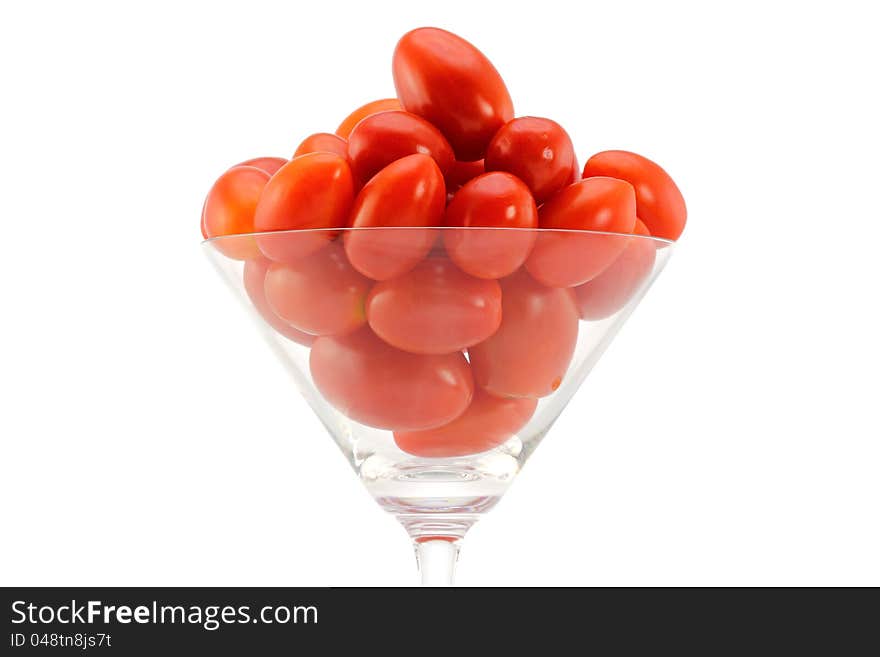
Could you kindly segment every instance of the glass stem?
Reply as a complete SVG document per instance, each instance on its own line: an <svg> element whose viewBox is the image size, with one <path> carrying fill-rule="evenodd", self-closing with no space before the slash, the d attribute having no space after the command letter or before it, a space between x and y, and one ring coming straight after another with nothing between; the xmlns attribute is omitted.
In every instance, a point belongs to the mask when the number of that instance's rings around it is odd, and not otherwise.
<svg viewBox="0 0 880 657"><path fill-rule="evenodd" d="M421 577L421 586L438 587L453 586L454 574L459 552L459 540L437 539L423 539L415 541L415 549L417 562Z"/></svg>

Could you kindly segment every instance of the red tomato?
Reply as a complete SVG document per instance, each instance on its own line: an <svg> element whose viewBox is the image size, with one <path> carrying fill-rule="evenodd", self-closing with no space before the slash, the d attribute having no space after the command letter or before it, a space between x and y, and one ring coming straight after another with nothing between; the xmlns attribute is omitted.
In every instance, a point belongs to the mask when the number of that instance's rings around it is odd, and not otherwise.
<svg viewBox="0 0 880 657"><path fill-rule="evenodd" d="M271 176L279 169L289 161L285 159L276 157L260 157L251 159L245 161L235 166L251 166L263 170Z"/></svg>
<svg viewBox="0 0 880 657"><path fill-rule="evenodd" d="M475 381L481 387L499 396L520 397L542 397L550 394L558 388L569 366L576 344L578 329L578 315L573 296L569 290L545 287L521 270L500 282L502 289L502 324L493 336L468 350Z"/></svg>
<svg viewBox="0 0 880 657"><path fill-rule="evenodd" d="M627 246L617 259L600 274L591 280L573 289L581 319L588 320L601 320L613 314L625 306L652 271L656 255L655 243L650 239L635 238L630 240ZM651 236L643 223L637 218L633 233L636 235Z"/></svg>
<svg viewBox="0 0 880 657"><path fill-rule="evenodd" d="M268 304L276 314L293 327L312 335L335 335L349 332L366 323L364 304L372 282L351 267L341 246L335 243L293 263L275 263L268 271L265 282L265 294Z"/></svg>
<svg viewBox="0 0 880 657"><path fill-rule="evenodd" d="M572 182L572 171L577 165L573 146L568 134L560 125L550 119L535 117L522 117L514 119L502 127L495 135L487 148L485 162L487 171L504 171L514 174L528 186L539 205L558 191Z"/></svg>
<svg viewBox="0 0 880 657"><path fill-rule="evenodd" d="M625 151L605 151L592 156L586 163L583 173L584 178L595 176L606 176L624 180L632 184L635 190L638 215L653 236L676 241L680 236L686 223L687 213L685 202L680 191L672 179L659 165L637 154Z"/></svg>
<svg viewBox="0 0 880 657"><path fill-rule="evenodd" d="M356 109L347 117L343 121L336 130L336 134L344 139L348 139L352 130L358 122L370 115L385 111L394 110L400 110L403 108L397 98L391 99L383 99L370 102Z"/></svg>
<svg viewBox="0 0 880 657"><path fill-rule="evenodd" d="M337 154L321 152L303 155L292 160L276 172L264 189L255 212L254 225L259 232L343 227L346 223L354 194L354 184L350 168L346 160ZM297 233L278 235L257 236L257 242L265 256L277 261L293 261L318 249L335 236L332 230L320 233Z"/></svg>
<svg viewBox="0 0 880 657"><path fill-rule="evenodd" d="M208 194L203 209L202 221L206 237L210 238L222 236L253 233L255 229L255 211L260 197L270 178L265 171L249 166L236 166L226 171L214 184ZM220 240L215 243L217 248L228 257L243 260L259 257L260 253L252 236L227 240Z"/></svg>
<svg viewBox="0 0 880 657"><path fill-rule="evenodd" d="M554 229L565 229L572 232L544 232L538 235L533 249L526 263L526 268L538 281L553 287L567 287L581 284L595 277L614 261L631 240L625 236L575 232L580 231L599 231L611 233L631 233L636 221L635 196L632 185L620 180L602 177L584 179L561 190L539 209L539 223L541 228Z"/></svg>
<svg viewBox="0 0 880 657"><path fill-rule="evenodd" d="M357 196L351 215L351 226L357 228L396 227L400 230L362 231L346 231L344 238L346 252L351 263L358 271L375 280L385 280L409 271L428 254L436 240L436 231L415 229L411 227L439 226L445 206L445 189L442 175L434 160L427 155L414 154L395 161L374 176Z"/></svg>
<svg viewBox="0 0 880 657"><path fill-rule="evenodd" d="M294 328L275 314L266 301L264 283L271 261L264 258L250 260L244 263L243 279L245 290L255 308L265 322L277 332L287 338L305 346L310 346L314 340L314 336L305 333Z"/></svg>
<svg viewBox="0 0 880 657"><path fill-rule="evenodd" d="M432 156L444 175L454 161L452 150L445 138L435 127L419 116L403 111L388 111L371 115L360 121L351 132L349 139L349 154L353 172L359 181L365 183L379 171L392 162L410 154L421 153Z"/></svg>
<svg viewBox="0 0 880 657"><path fill-rule="evenodd" d="M477 388L472 402L463 414L448 424L433 429L411 432L394 432L394 440L400 449L415 456L440 458L463 456L487 451L501 445L526 424L535 412L538 401L530 398L500 398Z"/></svg>
<svg viewBox="0 0 880 657"><path fill-rule="evenodd" d="M458 191L461 187L474 178L485 173L485 167L484 160L480 160L469 162L465 162L456 160L452 164L446 174L445 179L447 192L451 201L451 195Z"/></svg>
<svg viewBox="0 0 880 657"><path fill-rule="evenodd" d="M326 133L316 133L309 136L301 142L294 153L294 157L315 152L325 152L334 153L344 158L348 159L348 144L346 140L334 134Z"/></svg>
<svg viewBox="0 0 880 657"><path fill-rule="evenodd" d="M376 334L390 344L405 351L422 354L443 354L462 350L487 338L496 331L501 321L501 288L495 280L483 280L466 275L446 258L431 257L421 262L412 270L401 276L376 284L366 300L366 313L370 326Z"/></svg>
<svg viewBox="0 0 880 657"><path fill-rule="evenodd" d="M467 362L462 353L439 355L416 355L397 350L376 336L366 327L344 336L323 336L314 341L310 356L310 369L314 383L325 398L341 412L353 420L376 428L403 431L428 429L450 422L464 412L473 397L473 379Z"/></svg>
<svg viewBox="0 0 880 657"><path fill-rule="evenodd" d="M538 212L533 198L526 185L514 176L503 172L490 172L477 177L466 183L455 195L447 210L445 222L446 227L465 227L469 230L444 230L444 245L451 259L467 273L482 278L499 278L509 275L521 266L528 256L535 242L536 232L532 230L499 231L498 228L535 229L538 225ZM488 230L476 230L475 227L486 227Z"/></svg>
<svg viewBox="0 0 880 657"><path fill-rule="evenodd" d="M451 33L437 28L420 28L405 34L397 44L393 57L393 75L398 97L407 111L420 115L436 126L447 137L459 160L472 161L483 157L487 145L499 128L513 118L513 105L506 86L497 71L488 59L470 43Z"/></svg>

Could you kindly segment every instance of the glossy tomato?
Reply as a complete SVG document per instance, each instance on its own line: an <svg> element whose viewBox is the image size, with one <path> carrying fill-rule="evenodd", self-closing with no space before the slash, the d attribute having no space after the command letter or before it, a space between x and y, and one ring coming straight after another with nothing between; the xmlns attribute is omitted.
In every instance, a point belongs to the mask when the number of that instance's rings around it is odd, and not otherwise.
<svg viewBox="0 0 880 657"><path fill-rule="evenodd" d="M349 154L353 172L357 180L364 184L379 171L392 162L408 155L422 153L431 156L437 164L441 172L445 174L455 160L451 147L440 131L420 116L403 111L386 111L368 116L359 122L352 131L349 138Z"/></svg>
<svg viewBox="0 0 880 657"><path fill-rule="evenodd" d="M264 189L255 212L254 224L257 231L283 231L297 229L314 229L342 227L346 224L354 195L354 183L349 165L343 157L332 153L320 152L306 154L293 159L276 172ZM331 230L317 233L289 233L278 235L257 236L257 241L263 253L272 260L290 262L315 251L335 236Z"/></svg>
<svg viewBox="0 0 880 657"><path fill-rule="evenodd" d="M385 280L409 271L427 255L436 240L436 232L423 227L439 226L445 206L445 190L443 178L435 161L427 155L415 154L396 160L373 177L357 196L351 214L351 226L355 228L389 227L382 230L346 231L344 236L345 250L352 265L362 273L375 280Z"/></svg>
<svg viewBox="0 0 880 657"><path fill-rule="evenodd" d="M310 356L310 369L314 383L323 396L342 413L357 422L382 429L409 431L427 429L448 423L464 412L473 397L473 381L469 366L462 353L439 355L415 355L395 349L374 335L368 326L343 336L320 337L313 344Z"/></svg>
<svg viewBox="0 0 880 657"><path fill-rule="evenodd" d="M577 166L573 145L566 131L557 123L549 119L537 117L520 117L508 122L495 134L486 151L485 164L487 171L505 171L515 175L528 186L538 204L542 203L556 192L572 182L573 171Z"/></svg>
<svg viewBox="0 0 880 657"><path fill-rule="evenodd" d="M534 413L538 402L530 398L501 398L477 388L472 402L466 411L452 422L433 429L411 432L394 432L394 440L400 449L415 456L444 458L470 455L490 450L502 444L527 423Z"/></svg>
<svg viewBox="0 0 880 657"><path fill-rule="evenodd" d="M336 134L344 139L348 138L355 125L363 119L373 114L385 111L402 109L400 102L395 98L390 99L382 99L370 102L356 109L347 117L343 121L336 130Z"/></svg>
<svg viewBox="0 0 880 657"><path fill-rule="evenodd" d="M571 232L544 232L538 235L533 249L526 263L526 268L540 282L553 287L567 287L581 284L597 276L617 258L630 241L628 237L610 234L584 233L577 231L601 231L607 233L631 233L636 221L635 196L632 186L624 181L603 177L597 177L582 180L561 190L539 209L539 224L542 229L564 229Z"/></svg>
<svg viewBox="0 0 880 657"><path fill-rule="evenodd" d="M656 245L651 239L631 238L626 247L617 259L600 274L591 280L573 289L581 319L598 320L606 318L623 308L646 280L652 271L656 256ZM637 219L633 232L636 235L651 237L643 222Z"/></svg>
<svg viewBox="0 0 880 657"><path fill-rule="evenodd" d="M578 315L573 295L569 290L545 287L521 270L511 276L502 280L502 324L493 336L468 350L475 381L478 385L499 396L520 397L542 397L550 394L558 388L569 366L576 344L578 329Z"/></svg>
<svg viewBox="0 0 880 657"><path fill-rule="evenodd" d="M536 237L534 230L538 225L538 212L533 197L525 184L513 175L502 172L490 172L472 179L457 192L447 208L445 221L444 244L451 259L467 273L482 278L499 278L509 275L521 266L531 251ZM512 228L524 230L500 231L499 228ZM460 227L468 230L452 230Z"/></svg>
<svg viewBox="0 0 880 657"><path fill-rule="evenodd" d="M430 257L405 274L376 284L367 298L366 313L370 326L377 335L393 346L408 352L424 354L443 354L462 350L487 338L496 331L501 321L501 289L496 281L478 279L464 273L446 258Z"/></svg>
<svg viewBox="0 0 880 657"><path fill-rule="evenodd" d="M266 274L272 262L267 259L261 258L244 262L243 281L246 292L255 308L264 321L279 334L293 341L306 346L311 346L315 337L294 328L275 314L266 300L264 286Z"/></svg>
<svg viewBox="0 0 880 657"><path fill-rule="evenodd" d="M251 166L263 170L271 176L279 169L289 161L285 159L276 157L259 157L257 158L253 158L240 163L238 166Z"/></svg>
<svg viewBox="0 0 880 657"><path fill-rule="evenodd" d="M468 161L481 159L489 142L498 129L513 118L513 105L506 86L497 71L488 59L470 43L451 33L437 28L420 28L405 34L397 44L393 57L393 75L398 97L406 110L424 117L441 131L452 146L458 159Z"/></svg>
<svg viewBox="0 0 880 657"><path fill-rule="evenodd" d="M334 134L326 133L315 133L303 140L297 148L294 154L294 158L308 153L321 152L325 152L334 153L344 158L348 159L348 144L346 140Z"/></svg>
<svg viewBox="0 0 880 657"><path fill-rule="evenodd" d="M237 166L228 170L218 178L209 192L204 204L202 216L203 232L207 238L254 233L255 229L255 211L260 197L270 178L265 171L249 166ZM231 258L245 260L261 256L253 236L216 241L216 248Z"/></svg>
<svg viewBox="0 0 880 657"><path fill-rule="evenodd" d="M366 322L364 304L372 282L357 272L349 263L340 244L335 243L293 263L276 263L268 271L265 282L266 301L275 313L290 325L304 332L315 335L337 335L352 331Z"/></svg>
<svg viewBox="0 0 880 657"><path fill-rule="evenodd" d="M686 223L687 213L685 202L681 193L672 178L658 165L645 157L626 151L605 151L592 156L586 163L583 173L584 178L595 176L606 176L624 180L632 184L635 190L638 215L653 236L676 241L680 236Z"/></svg>

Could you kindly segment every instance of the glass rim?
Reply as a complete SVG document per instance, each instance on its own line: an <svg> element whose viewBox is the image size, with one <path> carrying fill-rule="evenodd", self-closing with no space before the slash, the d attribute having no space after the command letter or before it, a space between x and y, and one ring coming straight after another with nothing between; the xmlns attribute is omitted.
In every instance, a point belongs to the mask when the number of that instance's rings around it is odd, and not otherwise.
<svg viewBox="0 0 880 657"><path fill-rule="evenodd" d="M317 235L330 233L353 232L427 230L450 231L487 231L510 232L531 232L539 234L590 234L600 236L609 236L635 238L647 240L666 246L673 246L677 241L655 236L621 232L574 229L512 227L452 226L370 226L368 227L344 227L293 229L271 231L263 231L215 236L203 240L201 244L205 246L237 238L255 237L273 235L306 234Z"/></svg>

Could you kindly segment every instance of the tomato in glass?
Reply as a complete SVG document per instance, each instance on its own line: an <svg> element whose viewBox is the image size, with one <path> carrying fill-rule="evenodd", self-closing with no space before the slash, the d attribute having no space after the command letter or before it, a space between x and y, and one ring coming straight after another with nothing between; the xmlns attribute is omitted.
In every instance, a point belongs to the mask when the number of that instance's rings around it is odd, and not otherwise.
<svg viewBox="0 0 880 657"><path fill-rule="evenodd" d="M379 171L392 162L405 156L421 152L432 157L444 175L455 160L451 147L440 131L420 116L403 111L388 111L371 115L360 121L350 133L348 151L353 172L358 181L365 183Z"/></svg>
<svg viewBox="0 0 880 657"><path fill-rule="evenodd" d="M243 276L244 288L254 307L265 322L279 334L301 345L310 346L314 340L313 336L298 330L291 326L272 311L266 299L264 286L266 274L272 262L267 259L260 258L246 261L244 265Z"/></svg>
<svg viewBox="0 0 880 657"><path fill-rule="evenodd" d="M512 273L521 266L528 256L535 241L536 233L532 230L500 231L497 228L535 229L538 225L538 211L528 187L513 175L503 172L490 172L470 180L457 192L447 208L445 221L444 244L449 257L464 271L480 278L502 278ZM452 230L459 227L469 230Z"/></svg>
<svg viewBox="0 0 880 657"><path fill-rule="evenodd" d="M578 313L572 293L568 289L551 288L540 284L521 269L515 274L500 281L502 292L502 321L498 330L488 339L467 350L476 384L496 395L506 397L542 397L553 393L562 382L574 352L578 331Z"/></svg>
<svg viewBox="0 0 880 657"><path fill-rule="evenodd" d="M493 137L486 151L485 164L487 171L506 171L518 177L529 187L537 203L541 204L555 193L572 182L572 174L577 165L573 145L567 132L557 123L549 119L538 117L519 117L505 124Z"/></svg>
<svg viewBox="0 0 880 657"><path fill-rule="evenodd" d="M317 152L296 157L278 170L265 187L259 200L254 218L254 227L258 232L342 227L346 224L354 195L354 183L348 161L335 153ZM265 255L274 261L291 262L307 255L327 244L336 235L332 230L316 233L298 233L275 236L257 236L257 242Z"/></svg>
<svg viewBox="0 0 880 657"><path fill-rule="evenodd" d="M247 160L235 166L251 166L263 170L271 176L279 169L289 161L287 159L276 157L259 157Z"/></svg>
<svg viewBox="0 0 880 657"><path fill-rule="evenodd" d="M630 240L620 256L600 274L591 280L573 289L580 317L585 320L598 320L606 318L623 308L650 275L656 258L656 244L650 239L635 238ZM637 220L632 234L651 237L642 221Z"/></svg>
<svg viewBox="0 0 880 657"><path fill-rule="evenodd" d="M343 238L347 255L352 265L363 274L375 280L385 280L409 271L428 254L437 238L437 230L417 229L440 225L445 205L445 189L442 175L435 161L427 155L415 154L394 161L374 176L358 194L351 212L350 225L355 228L388 227L380 231L346 231Z"/></svg>
<svg viewBox="0 0 880 657"><path fill-rule="evenodd" d="M419 28L406 34L399 40L393 55L393 75L398 97L404 109L423 117L438 128L451 144L458 160L471 161L483 158L487 144L501 127L514 117L513 104L503 80L489 60L469 42L447 31L436 28Z"/></svg>
<svg viewBox="0 0 880 657"><path fill-rule="evenodd" d="M526 424L535 412L538 401L531 398L509 398L498 397L480 389L476 389L472 403L463 414L451 422L433 429L405 432L394 432L394 441L401 450L415 456L441 458L465 456L490 450L504 443Z"/></svg>
<svg viewBox="0 0 880 657"><path fill-rule="evenodd" d="M376 284L366 300L366 315L372 330L389 344L405 351L421 354L443 354L462 350L487 338L496 331L501 321L501 289L496 281L479 279L465 274L446 258L429 257L405 274Z"/></svg>
<svg viewBox="0 0 880 657"><path fill-rule="evenodd" d="M249 166L236 166L223 173L214 184L208 194L203 207L202 221L206 238L253 233L255 229L255 210L262 193L270 178L265 171ZM259 257L260 252L252 236L229 240L218 240L216 247L228 257L243 260Z"/></svg>
<svg viewBox="0 0 880 657"><path fill-rule="evenodd" d="M656 163L640 155L626 151L612 150L598 153L589 159L584 168L583 177L606 176L627 181L634 187L635 191L638 216L653 236L676 241L680 236L686 223L687 211L682 194L669 174Z"/></svg>
<svg viewBox="0 0 880 657"><path fill-rule="evenodd" d="M344 139L348 139L351 132L358 122L370 115L385 111L403 109L397 98L391 98L372 101L356 109L348 116L343 121L336 130L336 134Z"/></svg>
<svg viewBox="0 0 880 657"><path fill-rule="evenodd" d="M310 370L315 385L328 402L349 418L372 427L397 431L412 431L432 428L452 421L466 410L473 396L473 380L468 363L461 352L442 355L416 355L396 349L377 337L367 326L342 336L322 336L315 340L310 355Z"/></svg>
<svg viewBox="0 0 880 657"><path fill-rule="evenodd" d="M616 259L630 241L628 237L613 234L581 233L577 231L599 231L603 233L632 233L636 218L635 193L630 183L604 176L584 179L563 189L542 205L539 211L539 226L546 229L565 229L559 232L544 232L538 235L533 249L526 263L526 267L533 277L546 285L556 287L568 287L582 284L598 275Z"/></svg>
<svg viewBox="0 0 880 657"><path fill-rule="evenodd" d="M344 158L348 159L348 144L346 140L334 134L326 133L315 133L305 138L296 149L294 156L295 157L309 153L320 152L325 152L334 153Z"/></svg>
<svg viewBox="0 0 880 657"><path fill-rule="evenodd" d="M275 263L270 267L265 280L265 294L267 302L276 315L298 330L314 335L338 335L354 330L366 323L365 310L365 299L373 282L355 270L349 263L341 246L336 242L292 263Z"/></svg>

